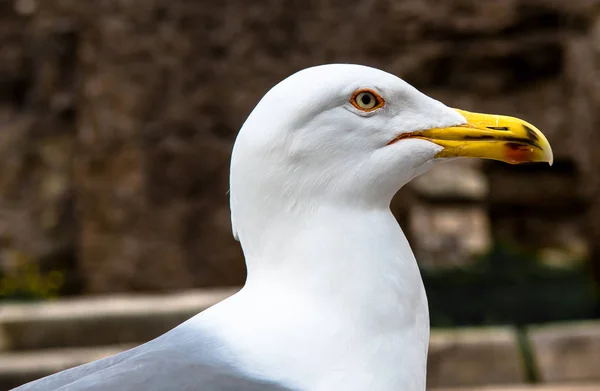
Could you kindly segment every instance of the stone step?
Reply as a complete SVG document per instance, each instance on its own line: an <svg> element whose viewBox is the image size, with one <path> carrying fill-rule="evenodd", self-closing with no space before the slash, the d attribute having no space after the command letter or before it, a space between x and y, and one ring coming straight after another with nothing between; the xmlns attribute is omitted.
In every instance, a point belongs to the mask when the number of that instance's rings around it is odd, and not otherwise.
<svg viewBox="0 0 600 391"><path fill-rule="evenodd" d="M117 296L64 300L48 303L0 305L0 345L6 351L21 352L60 348L78 348L143 343L158 336L199 312L234 293L236 289L206 290L156 296ZM515 330L509 327L471 328L451 330L433 330L430 343L428 373L429 381L432 386L454 386L483 384L490 381L497 384L518 383L524 382L526 377L520 360L520 355Z"/></svg>
<svg viewBox="0 0 600 391"><path fill-rule="evenodd" d="M0 353L0 389L7 390L36 379L71 367L112 355L132 347L132 345L116 345L93 348L78 348L48 349L43 351L11 352ZM432 391L600 391L600 384L572 384L550 385L533 385L518 384L514 385L492 385L473 387L440 388L432 386L427 388Z"/></svg>
<svg viewBox="0 0 600 391"><path fill-rule="evenodd" d="M500 384L525 382L525 376L521 367L515 333L510 327L452 330L435 330L432 334L429 351L428 382L431 387L470 385L493 383ZM50 349L31 351L16 351L0 353L0 389L6 389L5 385L13 386L62 370L120 352L133 346L120 344L112 346Z"/></svg>
<svg viewBox="0 0 600 391"><path fill-rule="evenodd" d="M198 290L159 295L118 295L60 300L55 302L0 305L0 352L19 362L18 357L29 357L30 364L35 370L23 370L35 378L68 367L96 359L98 354L116 352L111 346L135 345L154 338L196 314L233 294L237 289ZM428 384L432 387L460 387L487 384L524 384L527 378L516 331L510 327L485 328L432 329L428 365ZM528 332L532 356L540 381L550 383L600 382L600 361L596 360L600 346L600 322L580 322L529 328ZM15 378L20 372L7 364ZM56 364L45 366L48 360ZM0 372L5 366L0 361ZM26 356L11 356L19 353Z"/></svg>
<svg viewBox="0 0 600 391"><path fill-rule="evenodd" d="M10 303L0 305L0 350L33 350L51 348L99 346L128 343L139 343L152 339L236 292L239 288L224 289L196 290L179 293L156 295L116 295L68 299L52 302L26 303Z"/></svg>

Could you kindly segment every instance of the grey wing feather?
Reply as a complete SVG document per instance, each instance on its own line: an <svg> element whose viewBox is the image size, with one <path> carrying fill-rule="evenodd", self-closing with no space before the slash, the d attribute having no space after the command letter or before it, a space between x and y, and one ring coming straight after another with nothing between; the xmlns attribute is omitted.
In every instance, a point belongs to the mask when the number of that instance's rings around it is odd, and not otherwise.
<svg viewBox="0 0 600 391"><path fill-rule="evenodd" d="M71 368L45 377L28 383L14 389L20 391L38 391L55 390L65 385L76 381L84 377L97 372L120 364L129 358L134 356L135 352L146 345L137 347L109 357Z"/></svg>
<svg viewBox="0 0 600 391"><path fill-rule="evenodd" d="M226 347L219 343L217 339L204 336L200 341L195 335L193 340L176 329L146 344L110 357L80 366L37 380L14 389L14 391L89 391L112 390L117 391L136 390L159 391L163 390L182 391L211 390L218 391L291 391L292 389L274 381L249 375L235 365L235 361L229 354Z"/></svg>

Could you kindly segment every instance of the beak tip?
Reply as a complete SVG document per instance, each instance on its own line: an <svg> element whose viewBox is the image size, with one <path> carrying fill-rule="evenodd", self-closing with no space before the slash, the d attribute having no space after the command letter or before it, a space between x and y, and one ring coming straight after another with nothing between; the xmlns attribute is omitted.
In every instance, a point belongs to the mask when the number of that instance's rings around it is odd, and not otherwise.
<svg viewBox="0 0 600 391"><path fill-rule="evenodd" d="M544 149L544 150L549 166L552 166L554 161L553 152L551 148L549 143L546 141L547 146Z"/></svg>

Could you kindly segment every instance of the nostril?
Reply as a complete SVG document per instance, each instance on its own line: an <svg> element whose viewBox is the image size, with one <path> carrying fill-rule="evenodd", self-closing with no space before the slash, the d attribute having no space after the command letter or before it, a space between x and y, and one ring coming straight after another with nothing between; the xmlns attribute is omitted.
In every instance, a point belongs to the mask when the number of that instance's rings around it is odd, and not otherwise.
<svg viewBox="0 0 600 391"><path fill-rule="evenodd" d="M490 126L486 127L487 129L501 131L507 131L510 129L507 127L495 127Z"/></svg>

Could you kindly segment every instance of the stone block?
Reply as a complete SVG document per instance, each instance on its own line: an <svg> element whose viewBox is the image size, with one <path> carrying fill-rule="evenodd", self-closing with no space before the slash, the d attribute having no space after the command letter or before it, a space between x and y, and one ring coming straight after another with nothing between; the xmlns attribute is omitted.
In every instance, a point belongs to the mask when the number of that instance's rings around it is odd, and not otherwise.
<svg viewBox="0 0 600 391"><path fill-rule="evenodd" d="M441 201L448 200L453 201L457 200L478 201L482 201L487 197L488 189L487 179L485 175L481 170L481 162L477 160L457 160L438 165L412 181L411 185L419 195Z"/></svg>
<svg viewBox="0 0 600 391"><path fill-rule="evenodd" d="M484 208L479 205L448 205L430 204L423 202L412 206L409 216L409 225L412 248L420 265L425 267L440 268L467 265L477 256L485 253L491 245L490 229L488 217Z"/></svg>
<svg viewBox="0 0 600 391"><path fill-rule="evenodd" d="M524 367L522 361L515 331L508 327L500 327L496 328L470 328L451 330L432 330L428 362L428 386L432 388L439 387L457 387L523 383L525 379Z"/></svg>
<svg viewBox="0 0 600 391"><path fill-rule="evenodd" d="M600 382L600 322L591 322L571 323L530 327L528 333L533 351L534 358L537 364L537 370L541 381L550 383L561 382L589 382L593 381Z"/></svg>
<svg viewBox="0 0 600 391"><path fill-rule="evenodd" d="M7 304L0 306L0 347L9 350L29 350L53 348L98 346L133 343L143 343L162 334L205 309L213 305L234 293L235 289L222 289L169 294L161 296L115 296L92 298L68 299L57 302L29 304Z"/></svg>

